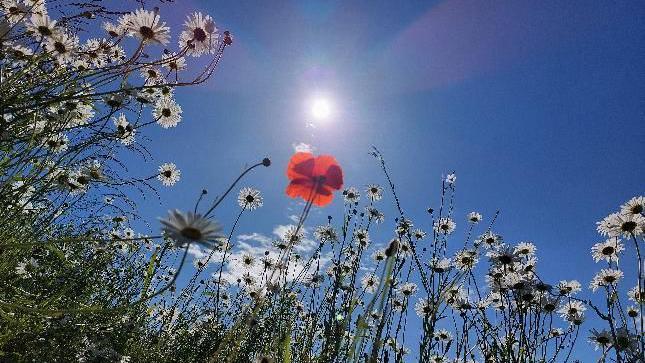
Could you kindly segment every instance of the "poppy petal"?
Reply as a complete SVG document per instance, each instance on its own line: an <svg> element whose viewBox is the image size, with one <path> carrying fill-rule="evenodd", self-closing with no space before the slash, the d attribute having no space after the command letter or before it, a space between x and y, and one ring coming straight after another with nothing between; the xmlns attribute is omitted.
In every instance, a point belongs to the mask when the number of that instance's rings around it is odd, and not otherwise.
<svg viewBox="0 0 645 363"><path fill-rule="evenodd" d="M343 185L343 176L342 169L337 165L331 165L327 171L325 175L325 182L324 184L334 189L339 190Z"/></svg>
<svg viewBox="0 0 645 363"><path fill-rule="evenodd" d="M313 186L309 180L303 179L295 179L287 186L286 190L286 194L292 198L300 197L307 201L312 195L313 191Z"/></svg>
<svg viewBox="0 0 645 363"><path fill-rule="evenodd" d="M313 176L325 176L328 170L332 166L340 166L336 160L333 156L329 155L321 155L315 158L315 166L313 170Z"/></svg>
<svg viewBox="0 0 645 363"><path fill-rule="evenodd" d="M293 155L290 160L287 169L287 177L291 180L301 177L307 177L311 178L313 171L315 163L314 157L311 153L299 152Z"/></svg>
<svg viewBox="0 0 645 363"><path fill-rule="evenodd" d="M321 207L328 205L333 199L333 194L330 193L329 195L325 195L317 194L314 198L312 202L315 205Z"/></svg>

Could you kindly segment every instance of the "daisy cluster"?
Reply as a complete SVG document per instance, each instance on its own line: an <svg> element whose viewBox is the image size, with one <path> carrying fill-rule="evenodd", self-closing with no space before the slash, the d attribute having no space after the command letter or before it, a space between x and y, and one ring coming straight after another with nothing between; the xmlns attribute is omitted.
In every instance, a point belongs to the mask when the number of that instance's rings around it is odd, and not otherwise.
<svg viewBox="0 0 645 363"><path fill-rule="evenodd" d="M597 223L597 231L604 239L591 246L591 255L595 262L604 265L591 280L589 287L596 294L603 293L605 302L594 309L606 324L605 328L592 330L588 340L594 344L597 350L601 350L603 356L612 356L618 361L628 362L642 360L645 350L643 309L645 305L645 288L644 261L641 254L645 229L645 196L636 196L620 206L620 210L607 216ZM637 262L636 268L637 276L627 277L621 266L632 263ZM621 282L635 280L636 284L625 293L619 287Z"/></svg>
<svg viewBox="0 0 645 363"><path fill-rule="evenodd" d="M1 208L0 217L5 223L16 219L15 213L22 213L26 221L19 227L39 226L39 232L60 222L80 224L106 230L102 214L137 216L125 187L129 186L142 192L156 190L155 179L168 188L181 180L181 172L175 163L166 162L134 176L122 161L127 153L143 156L145 163L151 155L144 144L144 128L155 124L164 129L176 128L182 121L182 108L175 100L174 93L179 87L194 86L207 80L216 69L225 47L233 43L229 31L221 31L211 16L198 12L188 14L174 42L170 27L164 22L159 8L144 8L128 11L90 2L47 2L43 0L1 0L0 5L0 59L2 96L0 100L0 144L5 167L1 178L0 197L9 208ZM127 234L122 229L106 237ZM82 222L78 223L78 213L83 215Z"/></svg>

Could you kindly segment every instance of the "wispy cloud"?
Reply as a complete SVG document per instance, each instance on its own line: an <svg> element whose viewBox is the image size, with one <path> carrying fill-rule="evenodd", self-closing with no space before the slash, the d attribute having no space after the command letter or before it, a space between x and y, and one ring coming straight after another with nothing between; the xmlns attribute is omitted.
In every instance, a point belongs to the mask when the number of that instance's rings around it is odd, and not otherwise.
<svg viewBox="0 0 645 363"><path fill-rule="evenodd" d="M294 150L294 152L307 152L312 153L315 151L315 147L309 144L302 142L298 142L300 143L293 143L292 146Z"/></svg>

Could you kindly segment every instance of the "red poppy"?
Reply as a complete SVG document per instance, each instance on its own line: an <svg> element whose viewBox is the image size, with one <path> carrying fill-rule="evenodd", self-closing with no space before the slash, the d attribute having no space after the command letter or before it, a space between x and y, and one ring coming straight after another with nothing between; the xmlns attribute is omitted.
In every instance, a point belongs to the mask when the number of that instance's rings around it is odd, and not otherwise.
<svg viewBox="0 0 645 363"><path fill-rule="evenodd" d="M303 152L297 152L290 160L286 174L290 181L285 193L292 198L301 197L307 201L311 199L313 203L318 206L324 206L330 203L333 198L333 191L342 188L343 182L342 170L334 157L327 155L322 155L315 158L311 153Z"/></svg>

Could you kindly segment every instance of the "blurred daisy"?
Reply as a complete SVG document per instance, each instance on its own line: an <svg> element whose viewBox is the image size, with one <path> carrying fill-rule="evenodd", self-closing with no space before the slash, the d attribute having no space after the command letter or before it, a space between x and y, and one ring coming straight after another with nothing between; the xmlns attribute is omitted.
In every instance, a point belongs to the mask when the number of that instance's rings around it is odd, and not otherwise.
<svg viewBox="0 0 645 363"><path fill-rule="evenodd" d="M561 295L572 295L577 293L581 291L581 285L577 280L573 280L567 281L568 280L563 280L558 283L556 287L557 287Z"/></svg>
<svg viewBox="0 0 645 363"><path fill-rule="evenodd" d="M263 205L263 199L261 195L259 190L247 187L241 189L238 195L238 203L240 207L249 210L255 210Z"/></svg>
<svg viewBox="0 0 645 363"><path fill-rule="evenodd" d="M594 344L596 350L600 349L604 351L608 349L611 345L611 335L609 331L603 330L599 331L595 329L591 329L591 334L588 341Z"/></svg>
<svg viewBox="0 0 645 363"><path fill-rule="evenodd" d="M366 248L370 243L370 239L369 235L367 231L363 229L357 229L354 233L354 235L355 241L357 245L363 248Z"/></svg>
<svg viewBox="0 0 645 363"><path fill-rule="evenodd" d="M241 259L242 265L243 267L248 269L249 268L253 267L255 264L255 257L249 254L244 254Z"/></svg>
<svg viewBox="0 0 645 363"><path fill-rule="evenodd" d="M337 233L333 227L329 225L324 225L322 226L318 226L314 231L314 237L320 241L324 243L329 242L334 242L338 240L338 236Z"/></svg>
<svg viewBox="0 0 645 363"><path fill-rule="evenodd" d="M182 110L180 106L173 100L169 98L162 98L157 102L153 111L153 115L159 125L165 128L175 127L181 120L181 116Z"/></svg>
<svg viewBox="0 0 645 363"><path fill-rule="evenodd" d="M428 298L422 298L417 301L417 302L414 307L416 313L419 317L423 318L429 315L429 314L433 312L434 306L433 301Z"/></svg>
<svg viewBox="0 0 645 363"><path fill-rule="evenodd" d="M372 259L378 262L381 261L385 260L386 256L384 251L382 250L376 250L372 255Z"/></svg>
<svg viewBox="0 0 645 363"><path fill-rule="evenodd" d="M503 240L502 236L495 234L491 231L489 231L479 236L475 241L475 246L483 246L487 249L491 248L500 244L504 241Z"/></svg>
<svg viewBox="0 0 645 363"><path fill-rule="evenodd" d="M174 53L162 54L162 66L166 68L171 71L178 71L182 70L186 68L186 62L184 57L180 56L173 52Z"/></svg>
<svg viewBox="0 0 645 363"><path fill-rule="evenodd" d="M627 309L627 315L632 318L638 317L639 313L639 307L635 306L629 306Z"/></svg>
<svg viewBox="0 0 645 363"><path fill-rule="evenodd" d="M473 211L473 212L468 213L467 218L467 220L471 223L475 224L480 222L482 220L482 216L480 213L476 212Z"/></svg>
<svg viewBox="0 0 645 363"><path fill-rule="evenodd" d="M534 244L530 242L521 242L515 246L514 253L521 256L531 256L535 254L536 250L536 248Z"/></svg>
<svg viewBox="0 0 645 363"><path fill-rule="evenodd" d="M196 12L186 18L188 19L184 22L185 28L180 35L179 46L182 50L186 46L186 54L193 56L199 56L203 54L214 54L217 50L217 41L219 37L218 30L212 18L208 15L204 15L200 12Z"/></svg>
<svg viewBox="0 0 645 363"><path fill-rule="evenodd" d="M440 329L436 331L435 330L434 336L435 340L440 341L446 343L452 340L453 339L451 334L448 330L444 329Z"/></svg>
<svg viewBox="0 0 645 363"><path fill-rule="evenodd" d="M404 217L401 217L401 218L397 225L396 232L401 235L406 234L412 229L414 225L413 225L412 221Z"/></svg>
<svg viewBox="0 0 645 363"><path fill-rule="evenodd" d="M114 38L118 37L123 36L125 32L125 28L121 24L115 25L114 23L108 22L104 22L103 25L103 29L107 32L109 36Z"/></svg>
<svg viewBox="0 0 645 363"><path fill-rule="evenodd" d="M368 217L368 219L373 221L378 224L384 222L385 218L384 214L377 209L373 207L367 207L366 210Z"/></svg>
<svg viewBox="0 0 645 363"><path fill-rule="evenodd" d="M221 236L221 227L217 223L212 221L192 212L183 213L178 210L169 211L169 216L165 219L161 219L162 227L162 231L169 237L174 240L178 246L183 246L192 243L196 243L208 248L212 248L214 244Z"/></svg>
<svg viewBox="0 0 645 363"><path fill-rule="evenodd" d="M360 194L356 188L354 187L349 187L343 191L344 199L346 203L357 203L360 199Z"/></svg>
<svg viewBox="0 0 645 363"><path fill-rule="evenodd" d="M450 173L452 174L448 174L445 179L446 183L450 185L454 185L456 181L456 174L454 173Z"/></svg>
<svg viewBox="0 0 645 363"><path fill-rule="evenodd" d="M441 234L448 235L455 231L456 225L455 223L452 219L448 217L444 217L434 222L434 231Z"/></svg>
<svg viewBox="0 0 645 363"><path fill-rule="evenodd" d="M300 243L303 239L304 237L304 232L300 229L299 231L296 226L290 226L284 234L284 241L285 241L291 245L296 245Z"/></svg>
<svg viewBox="0 0 645 363"><path fill-rule="evenodd" d="M165 26L165 22L161 22L157 12L142 9L138 9L124 18L126 32L131 36L134 36L142 40L143 44L150 43L158 43L163 45L167 44L170 38L170 32L169 27Z"/></svg>
<svg viewBox="0 0 645 363"><path fill-rule="evenodd" d="M398 287L398 291L405 296L410 296L416 293L417 289L417 285L411 282L407 282Z"/></svg>
<svg viewBox="0 0 645 363"><path fill-rule="evenodd" d="M120 113L116 119L113 119L114 125L116 126L117 130L116 134L119 139L121 143L127 146L133 144L135 140L136 129L133 128L127 120L124 114Z"/></svg>
<svg viewBox="0 0 645 363"><path fill-rule="evenodd" d="M176 182L180 180L181 172L174 163L164 163L158 168L159 173L157 177L158 180L161 181L164 186L172 186L176 184Z"/></svg>
<svg viewBox="0 0 645 363"><path fill-rule="evenodd" d="M69 141L68 137L62 133L58 133L56 134L50 135L48 139L46 139L45 144L49 149L55 153L60 153L66 151L68 147Z"/></svg>
<svg viewBox="0 0 645 363"><path fill-rule="evenodd" d="M18 22L23 20L29 12L27 5L17 0L3 0L0 4L0 9L4 12L3 17L7 19L10 23L14 24Z"/></svg>
<svg viewBox="0 0 645 363"><path fill-rule="evenodd" d="M56 27L56 21L51 19L48 15L33 14L30 18L26 25L28 31L35 35L37 35L44 39L48 38L58 33L58 29Z"/></svg>
<svg viewBox="0 0 645 363"><path fill-rule="evenodd" d="M413 236L418 240L423 240L426 236L426 232L420 229L415 229L412 233Z"/></svg>
<svg viewBox="0 0 645 363"><path fill-rule="evenodd" d="M369 184L366 189L366 193L368 197L371 201L378 201L382 199L383 193L383 188L376 184Z"/></svg>
<svg viewBox="0 0 645 363"><path fill-rule="evenodd" d="M454 260L454 264L456 268L462 271L466 271L471 270L475 266L478 261L478 257L476 251L474 250L465 249L465 250L460 251L455 255Z"/></svg>
<svg viewBox="0 0 645 363"><path fill-rule="evenodd" d="M373 274L368 274L370 275L365 275L361 280L361 284L363 289L368 293L375 293L379 285L379 278Z"/></svg>
<svg viewBox="0 0 645 363"><path fill-rule="evenodd" d="M608 262L617 262L619 258L618 254L624 250L624 246L618 238L610 238L605 241L594 244L591 248L591 253L593 258L596 263L602 260L606 260Z"/></svg>
<svg viewBox="0 0 645 363"><path fill-rule="evenodd" d="M446 258L442 258L440 259L436 257L435 257L430 261L429 265L431 269L435 272L439 273L443 273L449 271L452 267L452 262L450 259Z"/></svg>
<svg viewBox="0 0 645 363"><path fill-rule="evenodd" d="M627 294L629 299L635 303L640 304L645 304L645 293L641 292L639 292L639 286L634 286L633 288L629 290Z"/></svg>

